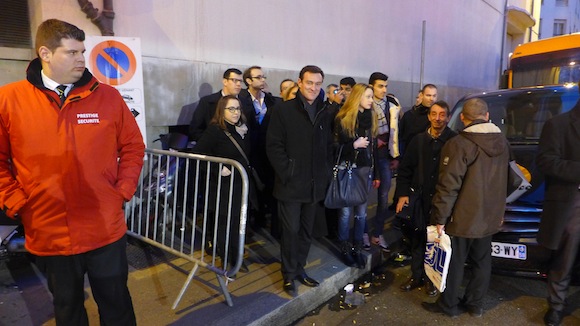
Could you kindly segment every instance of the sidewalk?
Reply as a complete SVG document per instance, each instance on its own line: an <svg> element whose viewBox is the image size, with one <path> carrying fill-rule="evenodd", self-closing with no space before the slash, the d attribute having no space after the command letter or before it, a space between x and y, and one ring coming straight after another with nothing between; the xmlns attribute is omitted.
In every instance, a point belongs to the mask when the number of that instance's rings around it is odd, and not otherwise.
<svg viewBox="0 0 580 326"><path fill-rule="evenodd" d="M298 283L298 295L292 299L282 289L278 243L264 232L260 231L248 236L246 243L246 259L249 269L248 273L239 272L235 280L228 285L234 307L227 306L214 274L200 268L175 311L171 308L194 264L133 240L128 246L128 252L130 269L129 284L139 325L287 325L298 319L336 295L339 290L388 258L375 247L367 254L367 270L346 267L338 258L338 247L330 240L323 238L314 241L309 255L307 273L321 283L319 287L309 288ZM43 278L32 264L23 258L0 262L0 325L54 325L51 298ZM98 313L88 285L85 304L88 311L91 325L98 325ZM390 243L392 237L386 234Z"/></svg>

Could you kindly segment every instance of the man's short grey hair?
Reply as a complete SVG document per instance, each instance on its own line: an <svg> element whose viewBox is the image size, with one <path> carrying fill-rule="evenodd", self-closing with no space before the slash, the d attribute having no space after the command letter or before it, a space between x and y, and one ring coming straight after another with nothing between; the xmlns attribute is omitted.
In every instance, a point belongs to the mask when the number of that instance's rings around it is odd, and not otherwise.
<svg viewBox="0 0 580 326"><path fill-rule="evenodd" d="M464 117L469 120L473 121L474 120L482 119L486 119L486 115L488 112L488 107L486 102L479 98L474 98L467 100L464 104L462 112Z"/></svg>

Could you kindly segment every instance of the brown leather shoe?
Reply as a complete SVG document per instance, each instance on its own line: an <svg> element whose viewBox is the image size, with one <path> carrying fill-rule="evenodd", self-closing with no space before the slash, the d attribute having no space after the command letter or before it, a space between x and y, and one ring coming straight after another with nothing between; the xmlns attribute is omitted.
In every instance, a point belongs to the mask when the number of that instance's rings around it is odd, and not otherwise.
<svg viewBox="0 0 580 326"><path fill-rule="evenodd" d="M400 286L401 291L407 292L420 287L424 285L424 280L422 279L418 279L410 278L409 280Z"/></svg>

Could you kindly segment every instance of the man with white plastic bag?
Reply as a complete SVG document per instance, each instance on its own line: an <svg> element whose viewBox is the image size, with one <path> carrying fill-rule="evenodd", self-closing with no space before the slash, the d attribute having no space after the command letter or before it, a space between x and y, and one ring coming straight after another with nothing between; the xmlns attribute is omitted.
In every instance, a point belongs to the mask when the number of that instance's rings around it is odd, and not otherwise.
<svg viewBox="0 0 580 326"><path fill-rule="evenodd" d="M435 195L433 199L431 221L436 227L439 235L446 233L450 236L452 251L445 288L436 302L423 302L422 307L431 312L442 313L452 317L457 316L466 310L474 317L480 317L483 313L483 299L488 289L491 275L491 236L498 232L502 223L505 209L510 152L508 141L497 126L490 122L487 104L481 99L475 98L465 102L460 118L466 127L459 135L447 141L442 150L439 177ZM468 258L471 264L471 276L465 288L465 292L460 291L464 274L464 265Z"/></svg>
<svg viewBox="0 0 580 326"><path fill-rule="evenodd" d="M435 226L428 226L426 230L427 234L427 239L424 262L425 273L438 291L443 292L446 287L446 282L451 255L452 253L451 240L449 236L443 232L440 236Z"/></svg>

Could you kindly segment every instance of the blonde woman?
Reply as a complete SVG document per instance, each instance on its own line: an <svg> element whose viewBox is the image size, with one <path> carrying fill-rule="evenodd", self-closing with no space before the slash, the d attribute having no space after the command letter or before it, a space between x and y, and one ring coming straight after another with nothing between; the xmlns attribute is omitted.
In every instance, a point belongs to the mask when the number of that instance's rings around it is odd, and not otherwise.
<svg viewBox="0 0 580 326"><path fill-rule="evenodd" d="M359 83L354 86L349 97L336 115L334 135L337 152L342 147L340 160L355 163L357 167L370 167L373 178L373 187L378 187L380 183L378 174L376 170L376 137L378 133L378 121L373 106L373 89L368 85ZM366 223L367 209L367 202L353 207L344 207L338 210L338 237L341 247L341 257L347 266L356 266L360 268L365 268L365 261L361 253L364 229ZM350 217L354 215L354 228L352 238L350 234Z"/></svg>

